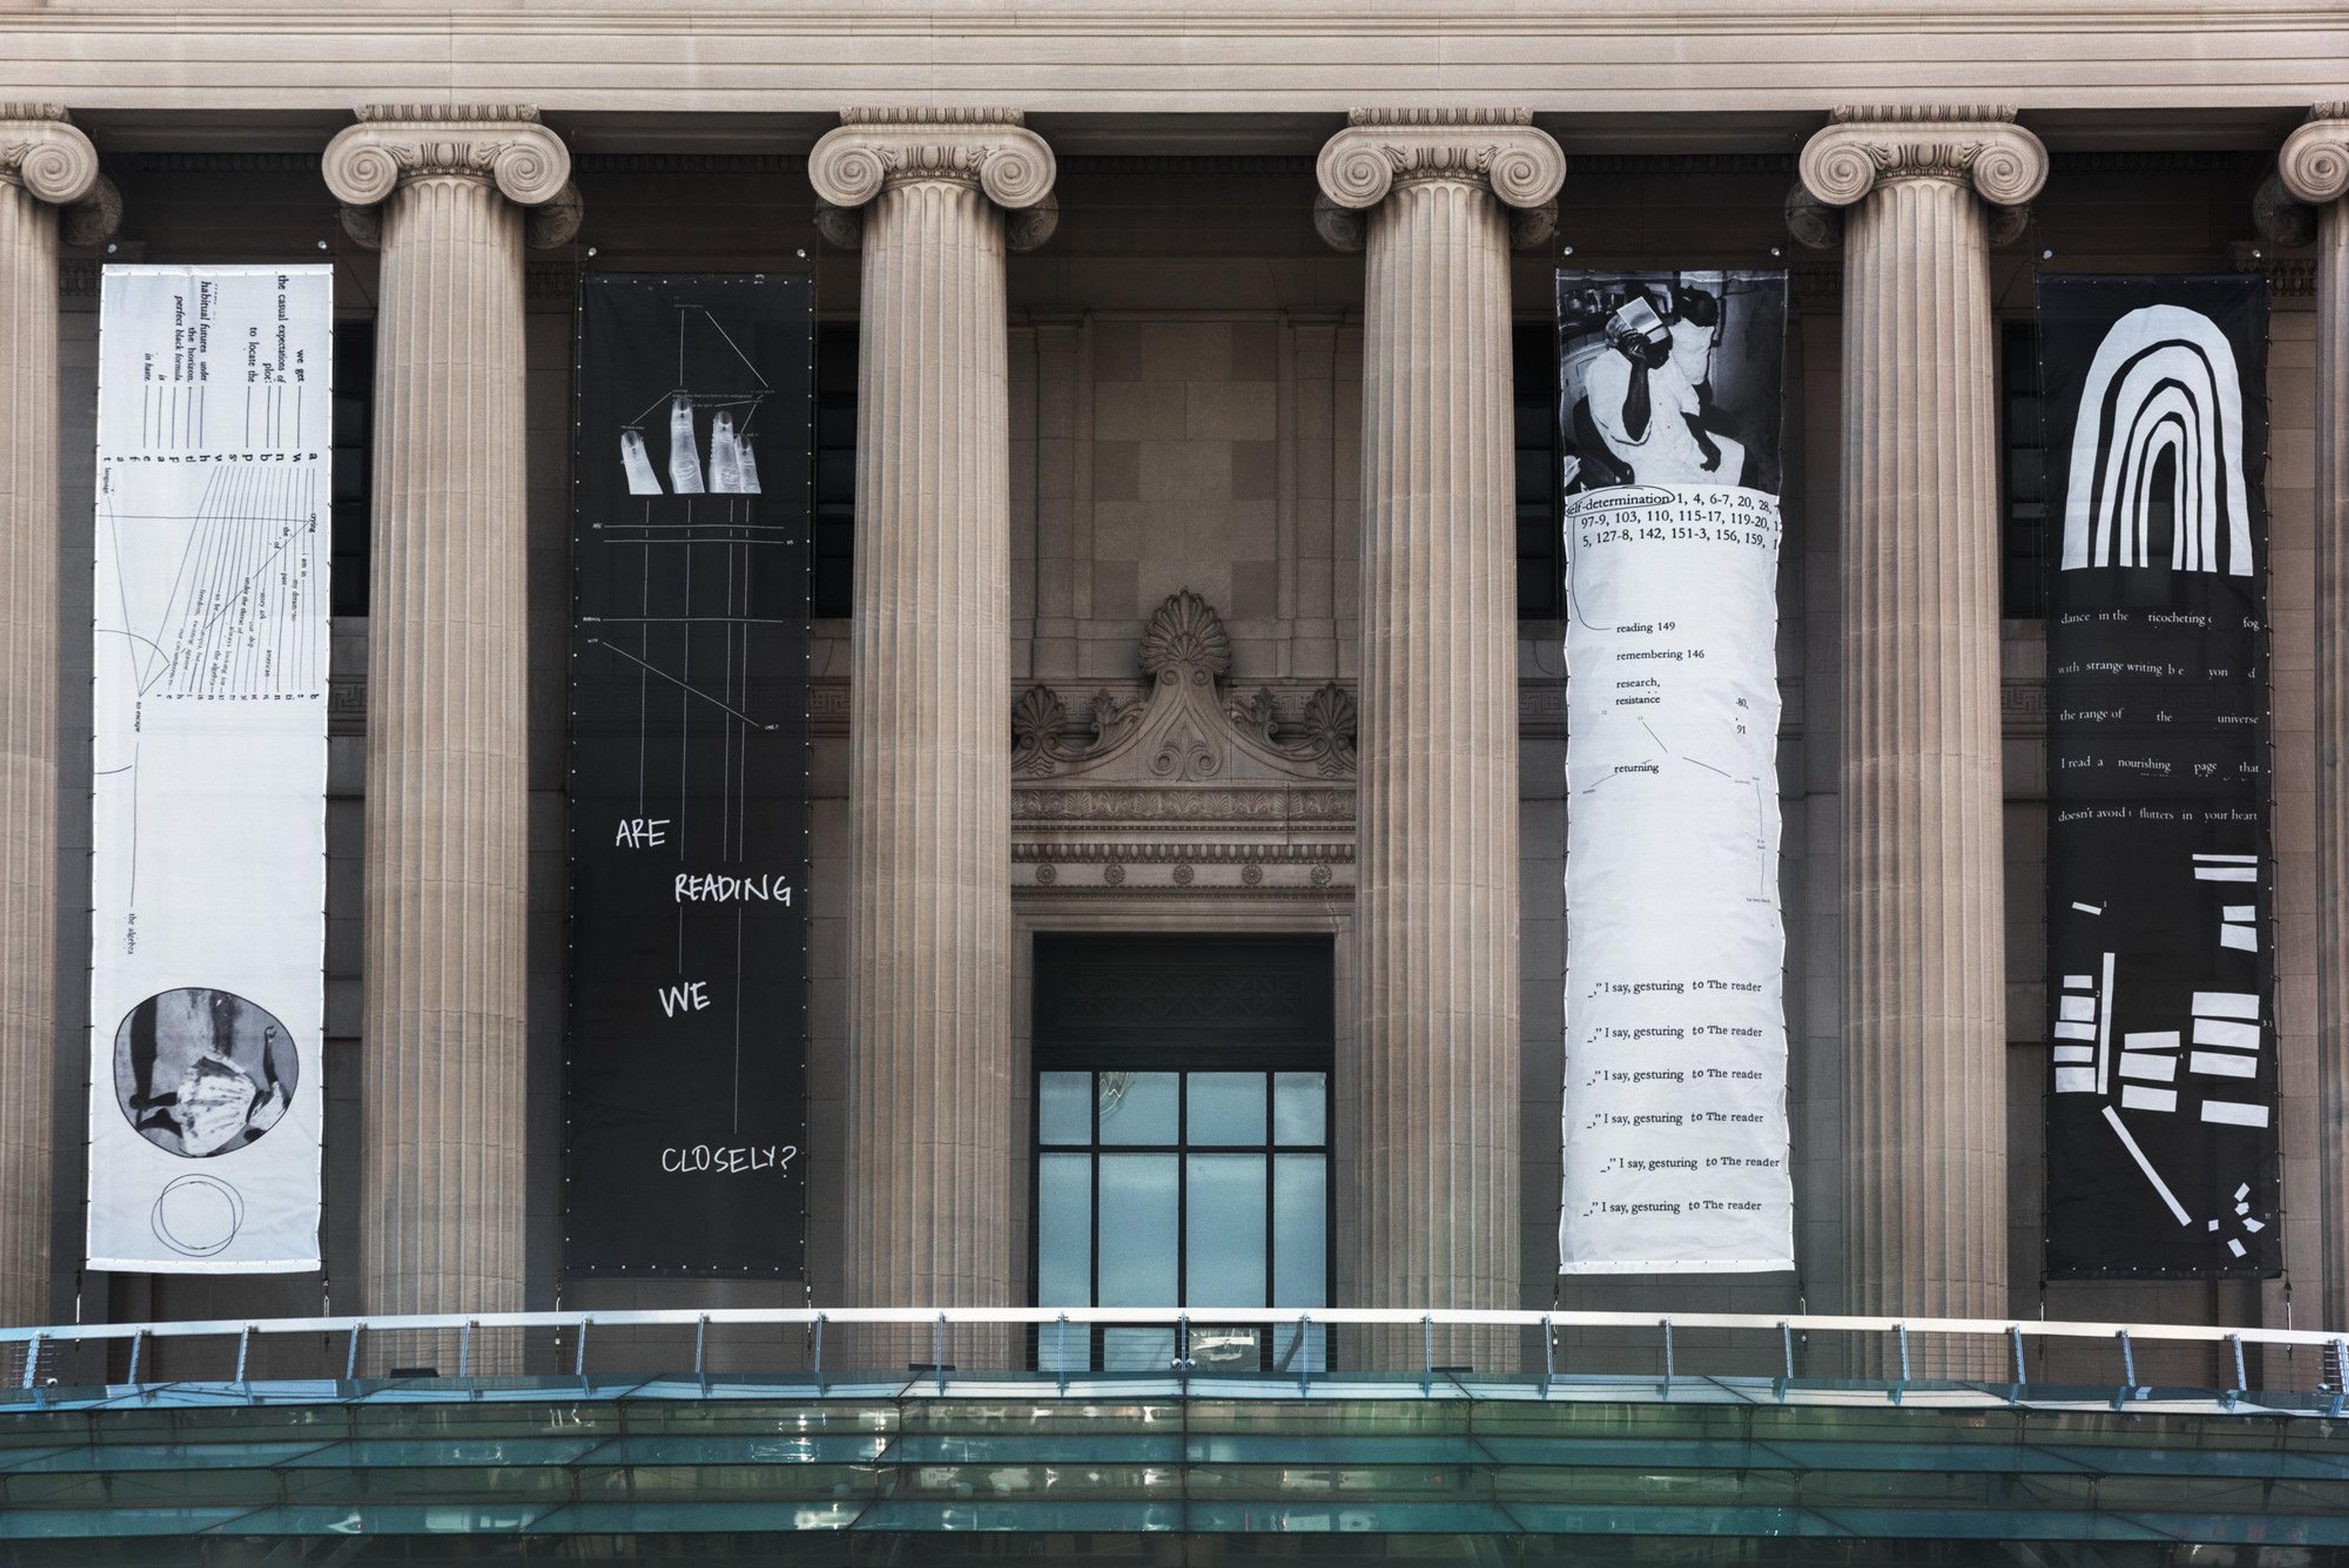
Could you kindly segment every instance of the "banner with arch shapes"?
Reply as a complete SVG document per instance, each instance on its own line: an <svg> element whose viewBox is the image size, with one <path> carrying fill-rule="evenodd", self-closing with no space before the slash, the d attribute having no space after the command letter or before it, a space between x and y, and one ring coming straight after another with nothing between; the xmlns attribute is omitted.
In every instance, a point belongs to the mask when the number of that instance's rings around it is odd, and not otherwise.
<svg viewBox="0 0 2349 1568"><path fill-rule="evenodd" d="M88 1262L92 1269L146 1272L305 1272L319 1268L332 418L332 270L329 266L107 266L101 294L95 535Z"/></svg>
<svg viewBox="0 0 2349 1568"><path fill-rule="evenodd" d="M2051 1277L2269 1276L2281 1272L2274 943L2276 911L2271 821L2265 503L2267 283L2257 275L2128 277L2042 275L2037 298L2050 525L2062 531L2053 559L2049 627L2046 1270Z"/></svg>

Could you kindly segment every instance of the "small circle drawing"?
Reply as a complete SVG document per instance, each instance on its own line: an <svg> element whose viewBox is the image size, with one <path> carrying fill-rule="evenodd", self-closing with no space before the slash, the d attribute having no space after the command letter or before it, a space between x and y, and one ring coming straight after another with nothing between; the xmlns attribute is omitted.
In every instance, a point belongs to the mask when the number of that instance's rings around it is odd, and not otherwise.
<svg viewBox="0 0 2349 1568"><path fill-rule="evenodd" d="M1053 886L1057 880L1057 868L1051 862L1039 863L1035 875L1035 879L1039 886Z"/></svg>
<svg viewBox="0 0 2349 1568"><path fill-rule="evenodd" d="M1172 874L1173 881L1179 886L1188 886L1193 882L1195 876L1194 868L1188 864L1177 864Z"/></svg>
<svg viewBox="0 0 2349 1568"><path fill-rule="evenodd" d="M114 1075L119 1106L132 1128L155 1146L181 1158L202 1158L234 1151L264 1137L290 1109L299 1079L299 1053L287 1030L274 1016L251 1002L221 989L192 987L164 992L138 1003L120 1022L114 1037Z"/></svg>
<svg viewBox="0 0 2349 1568"><path fill-rule="evenodd" d="M1103 874L1105 884L1112 886L1119 886L1124 882L1126 876L1123 865L1112 862L1107 866Z"/></svg>
<svg viewBox="0 0 2349 1568"><path fill-rule="evenodd" d="M241 1195L232 1187L210 1176L191 1175L174 1179L156 1197L150 1221L157 1239L184 1256L201 1257L213 1256L227 1247L240 1229L245 1210Z"/></svg>

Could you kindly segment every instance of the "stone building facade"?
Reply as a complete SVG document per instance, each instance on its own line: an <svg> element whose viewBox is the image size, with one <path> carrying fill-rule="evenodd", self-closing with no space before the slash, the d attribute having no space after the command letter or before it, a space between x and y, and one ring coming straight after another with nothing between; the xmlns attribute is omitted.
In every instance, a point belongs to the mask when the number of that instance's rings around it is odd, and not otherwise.
<svg viewBox="0 0 2349 1568"><path fill-rule="evenodd" d="M2349 362L2349 28L2252 5L2143 4L2077 26L1989 0L1934 21L1868 4L1847 18L1467 11L1410 22L1291 0L1107 18L1074 6L784 17L756 6L654 18L582 3L534 11L407 9L187 31L126 6L1 7L0 205L0 1289L13 1320L725 1303L984 1304L1029 1301L1039 939L1330 938L1333 1301L1348 1303L2349 1323L2349 957L2344 549ZM330 828L327 1259L324 1278L86 1277L78 1272L88 926L87 689L96 268L104 262L319 260L335 261L357 478L339 613ZM781 1284L565 1282L559 1258L572 312L581 270L812 271L822 319L815 649L809 1269ZM2026 322L2037 267L2268 275L2286 1278L2259 1285L2052 1284L2040 1269L2044 671ZM1791 269L1779 666L1796 1273L1559 1282L1555 1273L1563 955L1564 718L1547 337L1551 271L1571 265Z"/></svg>

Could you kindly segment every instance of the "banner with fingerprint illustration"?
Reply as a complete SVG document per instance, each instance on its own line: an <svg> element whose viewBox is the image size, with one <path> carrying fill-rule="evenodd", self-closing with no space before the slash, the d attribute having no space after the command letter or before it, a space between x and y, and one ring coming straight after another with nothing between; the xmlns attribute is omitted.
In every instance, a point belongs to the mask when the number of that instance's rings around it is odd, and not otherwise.
<svg viewBox="0 0 2349 1568"><path fill-rule="evenodd" d="M1752 1272L1792 1269L1776 751L1780 710L1775 660L1785 274L1560 272L1557 282L1568 614L1566 1064L1559 1269L1565 1273Z"/></svg>
<svg viewBox="0 0 2349 1568"><path fill-rule="evenodd" d="M2043 275L2037 288L2040 362L2054 555L2049 626L2046 1269L2054 1277L2267 1276L2280 1272L2274 959L2275 888L2270 812L2265 503L2267 284L2256 275L2130 277Z"/></svg>
<svg viewBox="0 0 2349 1568"><path fill-rule="evenodd" d="M144 1272L303 1272L319 1267L331 471L332 267L108 265L101 287L95 532L88 1262L92 1269Z"/></svg>

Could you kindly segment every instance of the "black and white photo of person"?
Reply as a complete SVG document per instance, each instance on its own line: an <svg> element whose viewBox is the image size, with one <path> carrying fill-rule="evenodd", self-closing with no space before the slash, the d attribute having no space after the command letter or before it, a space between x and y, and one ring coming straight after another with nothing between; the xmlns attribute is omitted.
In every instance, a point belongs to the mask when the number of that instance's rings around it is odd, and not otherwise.
<svg viewBox="0 0 2349 1568"><path fill-rule="evenodd" d="M203 1158L226 1153L254 1142L276 1125L289 1107L298 1079L298 1057L294 1043L276 1017L243 998L212 988L182 988L149 998L133 1008L117 1030L114 1056L118 1101L129 1124L153 1145L186 1158Z"/></svg>
<svg viewBox="0 0 2349 1568"><path fill-rule="evenodd" d="M1785 304L1778 278L1717 271L1562 278L1559 297L1565 489L1568 493L1628 484L1732 484L1775 494L1780 482L1775 453Z"/></svg>

